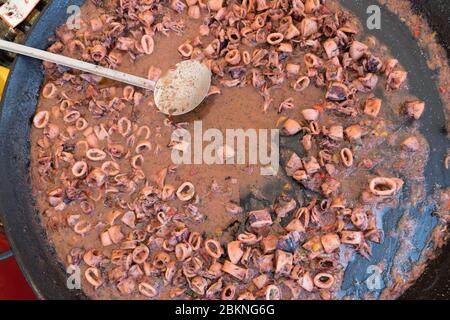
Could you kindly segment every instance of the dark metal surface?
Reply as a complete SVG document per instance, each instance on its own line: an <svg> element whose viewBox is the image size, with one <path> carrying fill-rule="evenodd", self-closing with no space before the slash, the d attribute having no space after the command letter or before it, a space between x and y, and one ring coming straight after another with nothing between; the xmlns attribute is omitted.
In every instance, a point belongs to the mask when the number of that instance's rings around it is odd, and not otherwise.
<svg viewBox="0 0 450 320"><path fill-rule="evenodd" d="M67 276L63 267L56 260L53 250L48 244L37 213L34 207L29 175L30 125L37 101L39 89L42 83L43 75L40 62L26 57L18 57L15 62L3 98L0 122L0 178L2 182L0 189L0 210L15 255L26 277L39 297L50 299L77 299L86 297L78 290L67 290L66 283ZM382 40L410 73L409 81L412 91L420 98L426 101L429 108L421 122L421 130L433 149L426 170L427 190L431 192L435 185L448 186L450 180L449 173L443 170L442 161L449 145L442 130L445 124L442 107L432 72L427 68L425 59L409 32L396 16L382 9L382 29L369 32ZM387 232L383 244L373 247L374 258L370 261L358 258L352 262L346 272L343 288L343 294L361 297L368 291L364 284L368 275L366 271L368 266L383 261L387 262L387 269L383 275L383 280L389 284L392 259L399 247L398 240ZM57 26L63 23L66 18L66 6L76 4L81 4L84 0L58 0L51 3L31 32L26 44L44 50L48 45L48 39ZM415 248L406 259L405 272L418 259L423 248L427 247L431 229L438 221L431 215L432 207L426 208L424 213L419 213L417 208L406 208L410 217L417 220L420 227L411 234L411 241ZM441 298L433 294L443 286L439 281L434 285L427 280L428 288L422 285L420 279L417 285L406 293L405 298ZM342 0L343 4L349 8L364 21L367 17L366 8L374 2L367 0ZM386 231L394 230L405 209L393 210L385 215L383 226ZM429 269L439 276L448 276L448 264L444 268L438 263ZM439 15L448 17L450 11L444 11ZM447 23L445 34L450 35L450 28ZM448 251L443 256L448 263ZM437 1L427 1L432 3L445 2Z"/></svg>
<svg viewBox="0 0 450 320"><path fill-rule="evenodd" d="M375 36L388 46L393 56L397 58L408 72L408 82L412 93L426 102L427 111L420 121L420 131L426 138L432 151L425 170L427 192L431 194L437 186L450 186L450 173L443 168L443 161L450 146L443 129L446 123L441 100L434 80L435 74L428 68L425 56L412 36L410 31L404 23L394 14L382 7L381 30L365 30L366 34ZM406 202L399 208L386 212L383 218L384 239L382 244L372 246L373 255L370 261L359 257L350 263L346 270L344 282L342 287L344 295L355 295L360 298L367 294L377 295L382 291L368 290L365 280L371 275L367 270L370 265L383 265L382 275L384 285L393 285L392 271L395 269L406 275L419 259L423 250L430 245L429 241L432 229L437 223L437 219L433 215L434 207L423 203L413 208ZM427 279L423 285L419 283L408 291L402 298L425 298L425 292L433 296L432 292L444 286L434 279ZM405 240L410 241L412 247L406 252L402 251L401 242L396 231L400 220L404 214L408 214L408 219L416 221L415 226L405 235ZM361 18L364 26L368 15L366 11L373 1L357 0L340 0L344 5ZM448 267L436 269L436 274L448 275ZM441 15L449 15L450 11L442 12ZM427 2L437 3L441 1L432 0ZM447 290L446 296L450 298L450 294ZM444 257L449 252L444 252Z"/></svg>
<svg viewBox="0 0 450 320"><path fill-rule="evenodd" d="M424 273L419 279L402 297L404 299L414 299L418 297L422 299L441 299L450 300L450 274L449 270L450 264L450 242L443 248L441 253L436 260L432 261ZM446 0L435 0L431 1L417 0L412 0L413 6L416 13L421 15L426 19L433 30L435 30L442 46L446 49L448 58L450 55L450 1ZM448 175L447 177L447 186L448 184Z"/></svg>
<svg viewBox="0 0 450 320"><path fill-rule="evenodd" d="M29 14L25 20L14 29L10 28L3 20L0 20L0 37L1 39L18 43L23 43L27 34L30 30L39 17L42 11L50 0L40 0L37 4L30 14ZM0 65L8 67L12 64L16 55L12 53L4 51L0 51ZM0 0L0 4L4 4L7 0Z"/></svg>
<svg viewBox="0 0 450 320"><path fill-rule="evenodd" d="M446 50L449 58L450 56L450 1L446 0L412 0L413 7L415 12L423 16L428 22L431 28L436 31L442 45Z"/></svg>
<svg viewBox="0 0 450 320"><path fill-rule="evenodd" d="M39 298L54 299L79 299L85 297L80 290L69 290L66 285L67 275L62 265L56 261L54 250L48 245L43 228L40 224L38 214L34 206L34 200L32 196L29 171L30 129L31 119L37 102L39 89L43 80L43 74L41 62L37 60L25 57L18 57L13 66L4 92L0 118L0 176L2 181L0 191L0 204L2 219L5 225L5 230L8 237L16 259L29 283ZM55 29L68 18L66 12L68 5L83 4L84 0L58 0L51 3L34 26L27 39L26 44L39 49L46 49L49 44L48 40L53 34Z"/></svg>

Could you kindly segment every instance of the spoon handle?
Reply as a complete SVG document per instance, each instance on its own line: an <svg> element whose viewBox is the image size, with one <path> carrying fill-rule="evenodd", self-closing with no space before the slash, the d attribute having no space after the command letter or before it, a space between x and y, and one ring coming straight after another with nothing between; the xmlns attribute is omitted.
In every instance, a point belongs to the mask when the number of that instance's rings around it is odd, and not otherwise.
<svg viewBox="0 0 450 320"><path fill-rule="evenodd" d="M3 40L0 39L0 49L45 61L68 67L86 72L110 79L125 83L153 91L155 87L155 82L147 79L122 72L110 69L75 59L45 51Z"/></svg>

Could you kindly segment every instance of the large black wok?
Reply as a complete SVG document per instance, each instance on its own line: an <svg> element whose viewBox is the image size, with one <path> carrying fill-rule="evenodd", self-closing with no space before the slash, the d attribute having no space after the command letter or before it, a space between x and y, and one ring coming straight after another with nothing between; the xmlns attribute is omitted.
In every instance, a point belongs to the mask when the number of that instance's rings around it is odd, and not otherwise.
<svg viewBox="0 0 450 320"><path fill-rule="evenodd" d="M18 57L13 66L2 101L0 124L0 212L16 258L24 274L39 298L52 299L81 299L85 298L81 291L67 289L66 282L67 276L63 266L57 261L53 250L48 244L44 230L40 224L32 195L29 170L30 160L30 127L43 77L41 62L30 58ZM390 47L395 55L409 72L409 81L412 92L427 102L428 109L421 123L421 130L428 140L433 151L426 169L426 184L430 193L435 185L449 186L450 176L443 167L443 160L450 145L446 138L444 113L435 82L431 80L433 75L426 66L426 62L406 26L394 15L382 8L382 30L369 31ZM343 290L360 298L368 290L363 284L368 275L366 271L369 265L384 261L388 268L398 245L397 240L389 235L389 231L395 227L403 212L402 210L392 210L383 221L386 236L383 243L373 247L373 258L369 261L358 257L351 263L346 272ZM418 282L405 293L403 297L409 299L450 298L448 268L450 264L450 255L447 246L438 260L432 263ZM41 49L47 48L49 44L48 40L57 26L65 22L67 18L66 10L69 5L82 4L84 0L60 0L51 2L29 34L26 44ZM416 10L426 16L433 27L440 35L442 44L447 49L450 42L450 26L448 20L450 13L450 3L446 0L431 0L427 1L416 1ZM420 227L415 232L413 242L416 246L417 252L409 257L411 263L417 261L421 250L427 245L431 230L438 220L431 215L433 208L429 208L425 213L414 213ZM367 7L377 1L361 0L343 0L342 3L365 20ZM383 276L385 281L389 280L389 272L384 272Z"/></svg>

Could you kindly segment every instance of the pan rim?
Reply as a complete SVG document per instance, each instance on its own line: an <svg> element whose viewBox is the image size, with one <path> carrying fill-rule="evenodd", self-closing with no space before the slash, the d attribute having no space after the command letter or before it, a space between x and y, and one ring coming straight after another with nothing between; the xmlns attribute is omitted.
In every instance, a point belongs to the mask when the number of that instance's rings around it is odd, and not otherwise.
<svg viewBox="0 0 450 320"><path fill-rule="evenodd" d="M30 284L33 290L38 296L41 299L45 299L47 295L43 291L34 277L28 272L24 269L26 264L24 261L23 253L19 250L14 240L15 238L12 234L12 228L10 231L7 214L2 210L0 210L0 214L2 218L5 223L5 229L6 233L9 238L20 267L25 276L27 280ZM46 14L48 14L48 11L51 5L53 5L54 1L51 1L45 8L38 22L34 25L27 38L27 43L29 38L33 36L33 31L38 28L39 23ZM1 105L0 118L0 124L2 124L4 120L4 107L5 99L6 95L4 95L0 104ZM15 60L11 70L11 75L13 74L15 69L16 65L26 61L27 58L19 57ZM4 202L4 198L3 192L0 197L0 207L3 208L5 207ZM0 177L3 178L7 176L4 172L5 169L2 166L0 169ZM3 158L5 150L4 149L4 144L2 143L0 150L0 157ZM5 87L5 93L9 88L12 77L9 77ZM5 137L2 131L1 137ZM57 1L62 3L64 1ZM58 260L58 263L62 264Z"/></svg>

